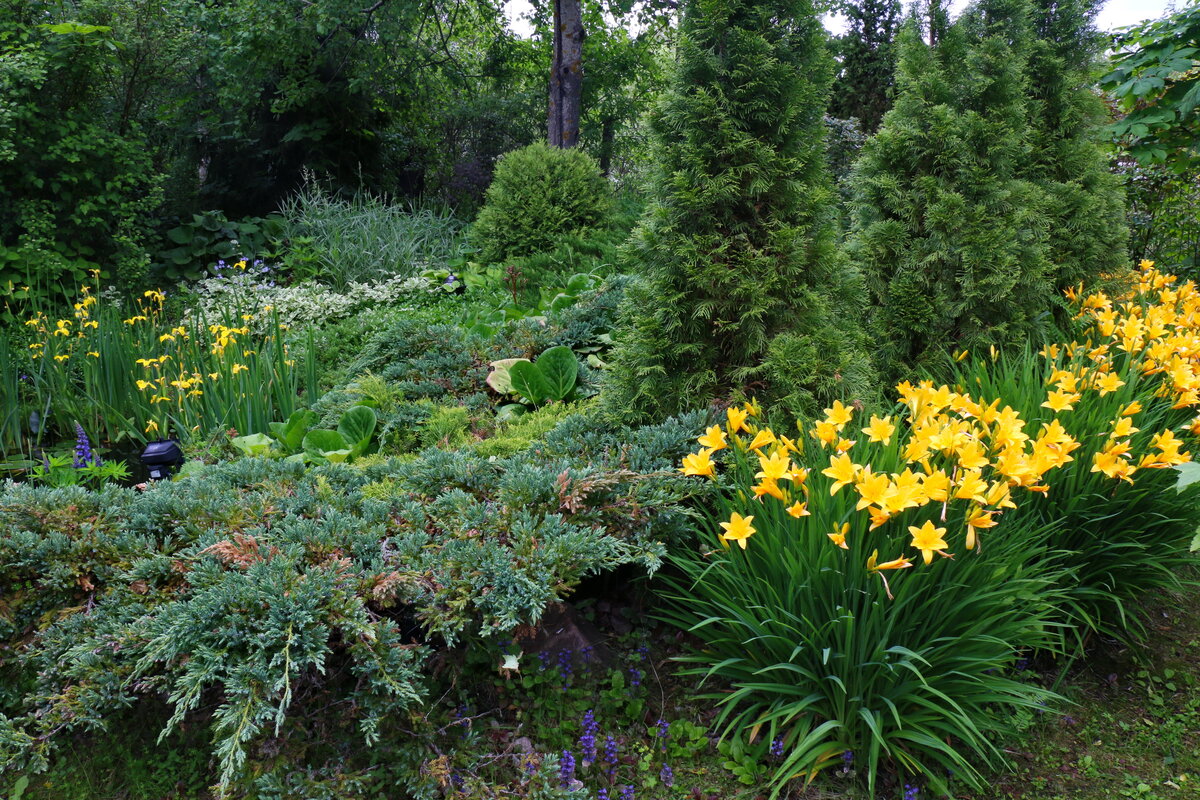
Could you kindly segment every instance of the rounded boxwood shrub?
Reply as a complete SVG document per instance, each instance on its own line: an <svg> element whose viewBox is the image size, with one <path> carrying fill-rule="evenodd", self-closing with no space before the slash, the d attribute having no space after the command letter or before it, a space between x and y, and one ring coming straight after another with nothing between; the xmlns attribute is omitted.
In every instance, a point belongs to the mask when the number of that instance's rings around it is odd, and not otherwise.
<svg viewBox="0 0 1200 800"><path fill-rule="evenodd" d="M610 226L614 211L610 190L595 161L581 150L553 148L540 142L505 154L498 162L482 208L471 233L481 260L488 263L544 252L553 248L563 235L582 236Z"/></svg>

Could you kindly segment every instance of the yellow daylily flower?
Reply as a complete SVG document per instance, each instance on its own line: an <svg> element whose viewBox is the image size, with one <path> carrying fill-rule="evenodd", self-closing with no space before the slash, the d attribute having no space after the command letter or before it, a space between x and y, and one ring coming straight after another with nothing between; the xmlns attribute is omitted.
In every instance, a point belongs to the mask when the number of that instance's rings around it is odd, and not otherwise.
<svg viewBox="0 0 1200 800"><path fill-rule="evenodd" d="M710 477L714 475L714 464L710 458L711 454L710 450L705 449L694 454L690 454L684 457L682 462L683 466L680 470L685 476L706 476Z"/></svg>
<svg viewBox="0 0 1200 800"><path fill-rule="evenodd" d="M753 516L743 516L736 512L732 512L730 521L719 523L724 532L719 537L726 542L736 541L743 550L747 548L747 539L757 531L751 524L754 518Z"/></svg>
<svg viewBox="0 0 1200 800"><path fill-rule="evenodd" d="M1074 406L1073 404L1081 398L1079 393L1057 390L1048 394L1047 400L1040 405L1055 412L1068 411L1073 410Z"/></svg>
<svg viewBox="0 0 1200 800"><path fill-rule="evenodd" d="M839 527L835 526L835 530L827 535L834 544L843 549L849 549L846 543L846 537L848 534L851 526L848 521Z"/></svg>
<svg viewBox="0 0 1200 800"><path fill-rule="evenodd" d="M793 517L798 518L811 515L807 508L807 503L797 501L786 509L787 513Z"/></svg>
<svg viewBox="0 0 1200 800"><path fill-rule="evenodd" d="M729 433L733 434L743 430L748 414L745 410L731 406L726 411Z"/></svg>
<svg viewBox="0 0 1200 800"><path fill-rule="evenodd" d="M774 444L777 440L773 432L769 429L764 428L758 431L754 438L749 445L747 449L755 450Z"/></svg>
<svg viewBox="0 0 1200 800"><path fill-rule="evenodd" d="M861 430L867 434L869 442L878 442L887 445L896 429L896 427L891 421L891 417L880 417L876 415L872 415L868 426Z"/></svg>
<svg viewBox="0 0 1200 800"><path fill-rule="evenodd" d="M943 553L948 546L944 539L946 529L941 527L935 527L932 521L927 520L921 527L913 526L908 526L909 533L913 536L912 546L916 549L920 550L925 564L930 565L934 551Z"/></svg>
<svg viewBox="0 0 1200 800"><path fill-rule="evenodd" d="M998 523L992 516L994 512L985 510L981 508L975 508L968 515L966 520L967 528L967 533L965 545L968 550L974 550L977 543L977 530L995 527Z"/></svg>
<svg viewBox="0 0 1200 800"><path fill-rule="evenodd" d="M706 433L698 438L697 442L711 453L727 447L727 442L724 430L718 425L713 425L706 430Z"/></svg>
<svg viewBox="0 0 1200 800"><path fill-rule="evenodd" d="M840 400L835 400L832 407L824 410L826 417L826 421L834 425L840 431L845 425L851 421L853 414L853 408L842 404Z"/></svg>
<svg viewBox="0 0 1200 800"><path fill-rule="evenodd" d="M1117 391L1121 387L1126 385L1117 373L1108 373L1097 380L1096 386L1101 397L1109 393Z"/></svg>
<svg viewBox="0 0 1200 800"><path fill-rule="evenodd" d="M846 454L830 457L830 467L822 471L823 475L832 478L834 482L830 489L830 496L835 495L844 486L853 482L859 468Z"/></svg>

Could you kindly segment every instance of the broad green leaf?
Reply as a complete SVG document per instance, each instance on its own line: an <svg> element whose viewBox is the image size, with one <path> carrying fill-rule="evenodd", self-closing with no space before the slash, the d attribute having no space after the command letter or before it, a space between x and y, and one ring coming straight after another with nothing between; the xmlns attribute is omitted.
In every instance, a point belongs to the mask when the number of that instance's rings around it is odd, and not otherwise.
<svg viewBox="0 0 1200 800"><path fill-rule="evenodd" d="M514 363L510 368L510 377L513 390L534 405L540 405L552 397L551 388L539 367L528 361Z"/></svg>
<svg viewBox="0 0 1200 800"><path fill-rule="evenodd" d="M527 408L519 403L507 403L498 407L495 418L497 423L509 422L527 413Z"/></svg>
<svg viewBox="0 0 1200 800"><path fill-rule="evenodd" d="M282 446L288 453L293 453L300 449L305 435L317 418L316 412L306 409L300 409L291 414L285 423L275 422L270 423L271 431Z"/></svg>
<svg viewBox="0 0 1200 800"><path fill-rule="evenodd" d="M579 365L570 347L560 345L547 350L538 357L536 365L548 387L546 393L549 398L560 401L568 396L577 382Z"/></svg>
<svg viewBox="0 0 1200 800"><path fill-rule="evenodd" d="M349 445L353 455L358 456L365 452L369 446L377 424L377 417L375 411L368 407L359 405L351 408L343 414L339 421L337 430Z"/></svg>
<svg viewBox="0 0 1200 800"><path fill-rule="evenodd" d="M512 365L520 361L528 362L528 359L520 358L500 359L489 364L493 369L486 379L486 384L499 394L509 394L513 392L510 371Z"/></svg>
<svg viewBox="0 0 1200 800"><path fill-rule="evenodd" d="M340 432L336 431L318 429L310 431L303 437L303 448L308 454L327 459L327 454L345 451L349 454L350 446Z"/></svg>
<svg viewBox="0 0 1200 800"><path fill-rule="evenodd" d="M1200 463L1192 462L1186 462L1173 468L1180 474L1174 487L1179 491L1196 482L1200 481Z"/></svg>
<svg viewBox="0 0 1200 800"><path fill-rule="evenodd" d="M236 437L230 440L231 445L248 457L257 457L266 455L274 444L275 440L264 434L259 433Z"/></svg>

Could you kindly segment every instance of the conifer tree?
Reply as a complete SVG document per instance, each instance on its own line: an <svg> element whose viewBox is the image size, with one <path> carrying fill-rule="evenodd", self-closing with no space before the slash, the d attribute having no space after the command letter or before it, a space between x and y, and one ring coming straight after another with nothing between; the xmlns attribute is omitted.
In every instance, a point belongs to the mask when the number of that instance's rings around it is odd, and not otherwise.
<svg viewBox="0 0 1200 800"><path fill-rule="evenodd" d="M832 72L822 25L810 0L689 0L681 22L677 76L653 122L657 151L652 203L625 250L641 278L628 295L606 393L610 409L635 420L660 417L741 391L799 410L834 397L850 397L866 384L866 359L860 355L855 281L836 251L832 191L824 161L823 113Z"/></svg>
<svg viewBox="0 0 1200 800"><path fill-rule="evenodd" d="M1126 268L1128 233L1121 180L1109 170L1107 156L1100 143L1106 110L1100 97L1093 89L1090 74L1104 42L1092 23L1100 5L1094 0L1033 0L1032 20L1035 39L1029 56L1028 71L1031 157L1024 173L1048 195L1047 209L1050 257L1055 265L1054 282L1058 289L1105 274L1114 274Z"/></svg>
<svg viewBox="0 0 1200 800"><path fill-rule="evenodd" d="M1054 297L1056 269L1048 246L1047 193L1022 175L1032 156L1026 71L1031 44L1029 0L987 0L969 10L929 47L912 28L902 35L895 106L865 149L855 174L855 218L848 249L864 273L872 305L870 329L877 346L877 363L891 378L937 364L948 347L976 348L1021 341L1043 321Z"/></svg>
<svg viewBox="0 0 1200 800"><path fill-rule="evenodd" d="M891 94L896 63L896 39L902 20L902 3L898 0L844 0L834 8L847 19L847 31L835 39L838 62L837 76L830 101L830 114L837 118L857 118L864 132L874 132L891 104Z"/></svg>

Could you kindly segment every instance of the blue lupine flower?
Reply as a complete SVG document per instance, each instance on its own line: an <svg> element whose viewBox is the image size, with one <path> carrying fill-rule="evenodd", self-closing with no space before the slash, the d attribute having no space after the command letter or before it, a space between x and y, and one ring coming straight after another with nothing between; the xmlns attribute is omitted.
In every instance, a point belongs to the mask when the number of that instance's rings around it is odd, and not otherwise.
<svg viewBox="0 0 1200 800"><path fill-rule="evenodd" d="M82 427L79 423L75 423L76 435L76 443L74 453L73 467L77 469L83 468L94 464L99 466L100 460L93 453L88 436Z"/></svg>

